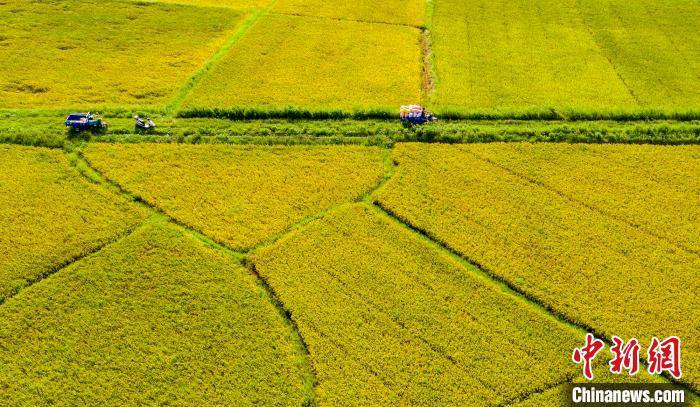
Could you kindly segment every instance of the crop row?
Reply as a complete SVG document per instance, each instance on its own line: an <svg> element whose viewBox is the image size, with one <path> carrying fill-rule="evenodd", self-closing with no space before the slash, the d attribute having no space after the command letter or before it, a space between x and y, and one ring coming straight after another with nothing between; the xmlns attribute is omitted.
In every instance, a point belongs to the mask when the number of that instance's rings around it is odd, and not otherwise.
<svg viewBox="0 0 700 407"><path fill-rule="evenodd" d="M487 147L471 145L398 144L394 150L394 160L399 163L396 174L379 193L378 202L393 213L481 266L491 274L570 319L605 336L636 337L642 338L676 336L683 338L685 373L682 379L697 388L699 381L700 343L697 339L699 316L697 273L700 268L700 256L668 241L679 239L685 242L697 233L697 222L691 205L697 205L697 178L690 175L697 172L697 148L653 147L625 147L625 154L615 153L618 147L606 146L594 151L611 158L611 171L603 174L586 166L585 153L570 155L568 146L548 147L546 160L564 164L549 171L551 177L535 175L538 181L528 180L526 170L519 174L480 158ZM685 196L692 201L679 204L692 210L689 216L671 220L663 211L683 211L671 207ZM659 238L637 227L635 223L655 224L669 222L654 232L671 236ZM643 184L651 191L641 190L626 178L644 177L656 179ZM658 161L643 168L635 168L635 149L639 149L641 160L652 159ZM546 187L549 182L562 188L562 193ZM496 159L513 151L506 147L504 153L494 152ZM670 235L679 226L682 231L676 239ZM672 192L678 179L681 186L678 192ZM632 166L642 174L630 176ZM636 215L637 210L650 212ZM647 198L647 203L634 203Z"/></svg>

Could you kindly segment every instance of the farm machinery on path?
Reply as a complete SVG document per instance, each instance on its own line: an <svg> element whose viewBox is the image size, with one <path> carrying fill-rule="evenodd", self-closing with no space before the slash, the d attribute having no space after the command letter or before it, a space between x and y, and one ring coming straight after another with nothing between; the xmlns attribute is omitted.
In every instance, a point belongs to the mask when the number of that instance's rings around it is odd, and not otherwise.
<svg viewBox="0 0 700 407"><path fill-rule="evenodd" d="M87 113L72 113L66 118L65 123L66 127L71 131L79 132L82 131L90 131L97 132L102 131L107 128L107 123L103 122L101 118L96 118L89 112Z"/></svg>
<svg viewBox="0 0 700 407"><path fill-rule="evenodd" d="M419 105L406 105L400 107L400 120L403 125L408 127L416 125L420 125L429 122L437 121L437 117L435 117L432 113L428 111L423 107Z"/></svg>

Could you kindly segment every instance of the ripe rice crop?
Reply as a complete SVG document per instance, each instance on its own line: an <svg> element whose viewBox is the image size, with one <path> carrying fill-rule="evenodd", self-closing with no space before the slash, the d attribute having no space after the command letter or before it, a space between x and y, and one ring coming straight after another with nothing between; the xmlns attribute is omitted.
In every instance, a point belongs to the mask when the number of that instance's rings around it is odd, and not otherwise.
<svg viewBox="0 0 700 407"><path fill-rule="evenodd" d="M558 321L523 299L508 292L472 268L437 250L421 238L363 204L353 204L337 209L255 254L253 260L257 270L274 290L291 314L307 344L318 382L316 392L320 404L345 405L360 400L369 405L492 405L560 382L579 368L570 362L570 352L584 334Z"/></svg>
<svg viewBox="0 0 700 407"><path fill-rule="evenodd" d="M292 333L253 276L228 254L209 247L196 238L171 225L152 221L127 238L25 290L0 308L0 385L4 402L11 405L82 404L94 405L137 404L300 405L311 397L306 363L292 339Z"/></svg>
<svg viewBox="0 0 700 407"><path fill-rule="evenodd" d="M577 9L576 0L550 0L533 2L525 0L510 0L487 1L435 0L431 34L433 57L437 79L433 102L442 109L507 108L517 107L556 106L597 108L611 106L619 107L634 106L635 101L591 37Z"/></svg>
<svg viewBox="0 0 700 407"><path fill-rule="evenodd" d="M700 107L700 12L700 3L693 0L660 0L651 2L643 0L581 0L584 17L591 28L593 36L607 57L614 65L618 74L628 86L641 106L665 106Z"/></svg>
<svg viewBox="0 0 700 407"><path fill-rule="evenodd" d="M63 153L58 150L0 145L0 228L0 303L33 281L41 278L72 259L89 253L132 228L146 215L134 205L84 181L77 172L71 169Z"/></svg>
<svg viewBox="0 0 700 407"><path fill-rule="evenodd" d="M378 200L383 207L480 265L488 272L575 322L585 325L608 337L614 336L643 338L677 336L683 339L684 380L696 388L700 382L700 342L698 338L700 315L697 272L700 268L700 257L638 228L569 198L480 158L478 146L400 144L395 147L394 158L399 164L396 174L379 193ZM665 165L671 168L660 173L660 183L676 164L663 149L656 158L659 162L649 170ZM616 179L629 176L624 172L609 172L610 183L626 185ZM697 155L697 149L678 149L674 155ZM635 190L623 187L618 190L620 200Z"/></svg>
<svg viewBox="0 0 700 407"><path fill-rule="evenodd" d="M700 153L700 148L691 146L665 147L645 145L589 145L512 143L506 144L474 145L470 151L505 168L603 212L696 253L700 254Z"/></svg>
<svg viewBox="0 0 700 407"><path fill-rule="evenodd" d="M210 72L192 92L184 104L184 108L228 108L232 107L281 108L292 106L319 109L385 108L390 109L420 97L420 30L410 27L270 14L263 17Z"/></svg>
<svg viewBox="0 0 700 407"><path fill-rule="evenodd" d="M383 151L375 147L335 146L302 146L286 147L213 145L191 146L144 144L125 145L91 144L85 151L85 156L95 168L128 190L177 219L238 250L246 249L261 243L306 218L342 202L357 199L379 181L384 176Z"/></svg>
<svg viewBox="0 0 700 407"><path fill-rule="evenodd" d="M366 0L342 2L332 2L321 0L278 0L273 10L280 13L295 14L341 19L396 24L419 26L423 25L426 12L424 0L387 0L379 2Z"/></svg>
<svg viewBox="0 0 700 407"><path fill-rule="evenodd" d="M240 13L229 9L201 8L166 4L109 0L32 2L12 0L0 3L0 17L3 27L0 37L0 107L9 108L116 106L127 104L143 106L161 104L174 95L187 78L214 54L242 17Z"/></svg>
<svg viewBox="0 0 700 407"><path fill-rule="evenodd" d="M437 79L433 102L443 110L464 111L487 108L531 109L535 107L570 108L597 111L613 108L654 107L697 107L700 103L700 61L697 57L700 47L696 33L700 30L700 5L693 0L655 2L614 0L525 1L435 0L432 24L433 61Z"/></svg>

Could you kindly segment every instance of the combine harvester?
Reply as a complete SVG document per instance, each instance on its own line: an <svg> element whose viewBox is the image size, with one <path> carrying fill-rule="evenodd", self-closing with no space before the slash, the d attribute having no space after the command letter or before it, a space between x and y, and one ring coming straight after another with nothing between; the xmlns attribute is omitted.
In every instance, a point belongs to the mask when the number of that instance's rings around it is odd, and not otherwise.
<svg viewBox="0 0 700 407"><path fill-rule="evenodd" d="M411 127L415 125L421 125L430 122L437 121L437 117L435 117L432 113L428 111L420 105L406 105L400 107L400 119L403 125L407 127Z"/></svg>

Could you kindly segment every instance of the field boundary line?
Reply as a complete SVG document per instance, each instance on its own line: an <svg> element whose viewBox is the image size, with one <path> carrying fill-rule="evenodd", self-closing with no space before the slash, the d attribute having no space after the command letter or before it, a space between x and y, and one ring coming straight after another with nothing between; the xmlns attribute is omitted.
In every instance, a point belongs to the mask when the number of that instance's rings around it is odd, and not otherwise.
<svg viewBox="0 0 700 407"><path fill-rule="evenodd" d="M300 13L280 12L270 11L271 15L287 16L292 17L310 18L330 20L335 21L348 22L370 24L384 25L401 27L414 28L420 30L425 29L425 26L406 23L398 23L383 21L377 21L339 17L324 16L311 14Z"/></svg>
<svg viewBox="0 0 700 407"><path fill-rule="evenodd" d="M110 238L86 252L72 257L54 266L49 267L46 271L30 279L26 280L26 284L5 297L0 299L0 307L4 304L29 288L48 279L52 276L68 268L77 263L96 255L105 249L120 242L125 239L131 236L139 230L150 224L155 218L151 216L144 220L135 224L121 232L116 234Z"/></svg>
<svg viewBox="0 0 700 407"><path fill-rule="evenodd" d="M218 50L214 53L210 59L205 62L203 66L188 78L184 85L173 99L166 105L165 110L166 115L172 115L178 112L189 94L201 81L229 52L238 42L264 15L268 14L278 0L272 0L264 9L254 9L248 17L243 22L238 25L233 33Z"/></svg>
<svg viewBox="0 0 700 407"><path fill-rule="evenodd" d="M79 147L78 148L71 152L74 156L71 162L81 175L91 182L102 185L112 192L120 195L140 205L151 212L151 219L162 219L178 227L185 233L193 237L212 249L217 250L231 257L249 271L256 280L256 283L267 293L267 299L277 311L287 326L293 343L299 352L304 365L309 371L305 372L305 381L311 385L310 399L306 399L311 405L315 405L315 388L317 381L316 373L313 367L307 345L302 336L295 321L291 318L291 314L277 296L275 292L256 270L249 258L248 252L240 252L230 248L227 244L217 241L209 236L169 215L165 211L143 199L139 195L132 193L117 182L109 178L96 169L83 154Z"/></svg>
<svg viewBox="0 0 700 407"><path fill-rule="evenodd" d="M687 247L684 245L670 240L649 230L644 225L637 225L621 217L615 215L594 205L589 204L575 197L569 195L550 185L543 181L538 180L527 175L500 164L488 158L470 150L467 152L479 160L496 167L519 179L540 187L548 191L553 193L567 201L581 206L604 217L626 225L648 236L665 242L679 250L695 256L700 256L700 252Z"/></svg>
<svg viewBox="0 0 700 407"><path fill-rule="evenodd" d="M391 219L435 246L459 263L471 265L470 269L491 280L508 292L538 308L543 312L563 323L577 330L591 333L596 337L602 339L608 346L612 346L611 338L586 323L571 318L566 314L553 307L532 294L519 288L509 281L495 273L476 260L461 253L440 239L423 229L416 226L406 219L395 213L375 198L371 206L379 213ZM690 383L673 378L665 373L662 377L666 380L688 391L696 396L700 396L699 392L693 388ZM646 366L645 360L639 360L641 366Z"/></svg>
<svg viewBox="0 0 700 407"><path fill-rule="evenodd" d="M316 388L318 384L318 375L315 367L306 341L297 323L292 316L292 312L288 308L281 300L275 290L259 272L253 260L246 256L240 259L240 264L250 272L256 279L258 284L266 293L270 301L288 327L292 336L292 342L297 348L297 352L301 355L306 372L305 377L305 385L311 387L306 389L310 394L311 398L306 400L302 405L316 405Z"/></svg>
<svg viewBox="0 0 700 407"><path fill-rule="evenodd" d="M132 192L116 181L109 178L95 168L85 156L79 148L71 152L74 154L74 164L80 173L91 182L103 185L114 192L122 195L128 199L163 217L168 221L196 235L203 241L225 247L235 253L240 257L243 253L229 248L226 244L210 237L201 231L175 218L159 207L155 204L148 201L139 195Z"/></svg>

